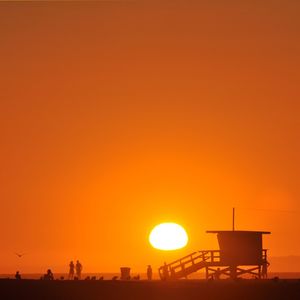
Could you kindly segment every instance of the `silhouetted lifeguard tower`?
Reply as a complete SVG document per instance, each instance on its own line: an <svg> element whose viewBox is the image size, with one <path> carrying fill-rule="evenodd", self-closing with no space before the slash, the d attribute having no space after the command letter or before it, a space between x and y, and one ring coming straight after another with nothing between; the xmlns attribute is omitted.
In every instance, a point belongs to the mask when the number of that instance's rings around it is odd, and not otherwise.
<svg viewBox="0 0 300 300"><path fill-rule="evenodd" d="M234 279L246 274L256 278L267 278L267 269L269 264L267 258L267 250L263 248L263 244L262 240L263 234L270 234L270 232L258 231L236 231L234 228L234 210L233 212L233 230L229 231L216 230L214 231L207 231L207 233L217 234L219 250L203 250L193 253L173 262L160 267L159 272L160 277L162 280L186 278L189 274L205 268L207 279L218 279L222 276Z"/></svg>

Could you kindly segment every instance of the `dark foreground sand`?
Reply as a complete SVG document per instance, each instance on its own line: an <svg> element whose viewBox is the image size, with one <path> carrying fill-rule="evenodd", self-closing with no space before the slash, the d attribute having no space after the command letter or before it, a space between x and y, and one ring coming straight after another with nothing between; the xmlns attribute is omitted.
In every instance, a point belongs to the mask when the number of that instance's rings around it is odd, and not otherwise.
<svg viewBox="0 0 300 300"><path fill-rule="evenodd" d="M19 281L13 280L0 280L0 299L42 299L40 300L55 299L73 300L82 299L88 300L97 299L131 299L154 299L158 300L179 299L226 299L234 300L239 299L244 300L251 299L255 300L262 299L295 299L300 300L300 281L296 280L281 280L277 282L270 280L263 281L247 280L233 282L229 281L209 282L203 280L191 281L163 282L158 281L148 282L144 281L134 282L110 281L52 281L26 280Z"/></svg>

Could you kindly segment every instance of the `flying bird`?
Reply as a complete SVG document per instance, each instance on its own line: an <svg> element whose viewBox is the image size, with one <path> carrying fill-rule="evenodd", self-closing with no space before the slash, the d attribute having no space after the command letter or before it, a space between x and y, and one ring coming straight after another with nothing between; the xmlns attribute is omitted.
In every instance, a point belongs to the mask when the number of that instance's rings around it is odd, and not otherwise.
<svg viewBox="0 0 300 300"><path fill-rule="evenodd" d="M20 258L24 256L26 253L13 253Z"/></svg>

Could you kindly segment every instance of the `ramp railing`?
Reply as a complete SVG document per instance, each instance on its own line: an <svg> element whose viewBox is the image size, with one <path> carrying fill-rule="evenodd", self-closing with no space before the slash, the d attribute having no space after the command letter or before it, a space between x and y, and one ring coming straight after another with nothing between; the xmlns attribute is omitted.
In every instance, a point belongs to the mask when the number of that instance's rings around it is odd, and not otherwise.
<svg viewBox="0 0 300 300"><path fill-rule="evenodd" d="M175 279L179 278L186 277L190 274L199 270L207 266L208 265L212 265L216 264L220 262L220 250L206 250L202 251L194 252L186 256L179 259L168 264L165 264L159 268L159 272L160 278L164 280L171 279Z"/></svg>
<svg viewBox="0 0 300 300"><path fill-rule="evenodd" d="M190 274L204 268L227 266L227 264L224 264L224 261L221 261L221 250L201 250L203 251L194 252L190 254L172 262L168 264L165 264L158 269L160 278L163 280L173 279L186 278ZM262 260L257 265L264 265L264 264L268 265L267 256L267 250L263 248L262 253Z"/></svg>

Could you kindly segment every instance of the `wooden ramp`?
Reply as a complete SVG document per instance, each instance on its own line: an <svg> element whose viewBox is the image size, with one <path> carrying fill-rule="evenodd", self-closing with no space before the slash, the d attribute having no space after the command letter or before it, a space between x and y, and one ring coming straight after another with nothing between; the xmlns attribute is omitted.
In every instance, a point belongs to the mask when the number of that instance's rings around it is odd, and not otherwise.
<svg viewBox="0 0 300 300"><path fill-rule="evenodd" d="M205 269L206 279L220 279L220 275L234 279L247 274L255 278L267 278L267 269L269 265L267 258L267 250L263 249L261 252L261 258L260 262L240 264L234 262L230 263L222 259L220 250L207 250L195 252L192 253L168 264L165 264L159 268L159 275L162 280L174 280L182 278L188 278L189 275L202 269Z"/></svg>
<svg viewBox="0 0 300 300"><path fill-rule="evenodd" d="M220 265L220 250L207 250L203 251L194 252L180 259L164 265L159 268L159 274L161 279L164 280L186 278L191 274L201 269Z"/></svg>

